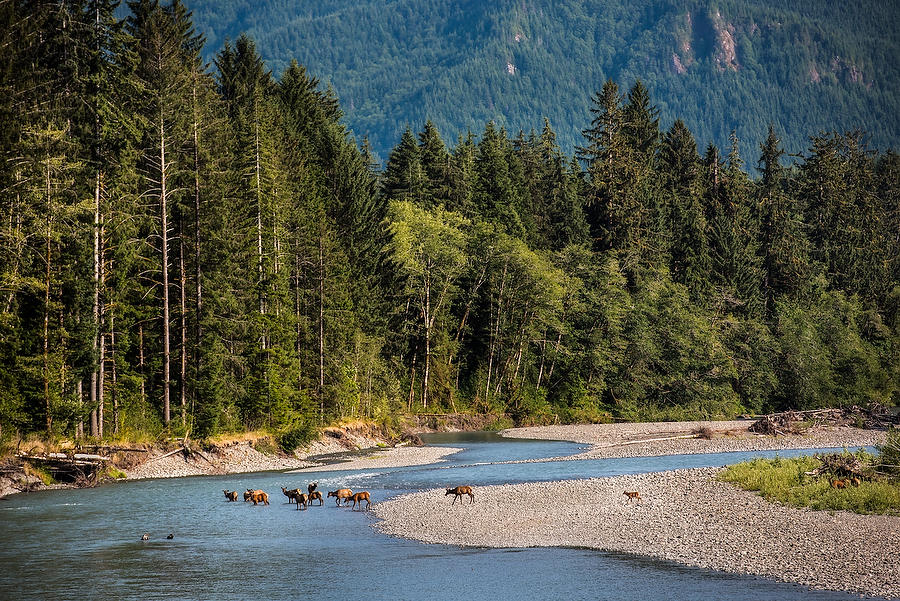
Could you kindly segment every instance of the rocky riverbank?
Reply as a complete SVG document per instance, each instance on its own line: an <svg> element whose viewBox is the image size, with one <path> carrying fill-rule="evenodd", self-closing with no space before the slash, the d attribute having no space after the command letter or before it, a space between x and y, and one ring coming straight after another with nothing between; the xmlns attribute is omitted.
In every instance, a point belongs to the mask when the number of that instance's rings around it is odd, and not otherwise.
<svg viewBox="0 0 900 601"><path fill-rule="evenodd" d="M755 575L821 588L900 599L900 517L865 516L842 512L813 512L774 505L753 494L716 480L717 467L575 481L483 487L475 488L475 503L453 506L442 490L432 490L399 497L373 506L380 521L375 527L386 533L426 542L469 546L502 547L564 546L643 555L708 569ZM628 502L623 492L640 491L642 502Z"/></svg>
<svg viewBox="0 0 900 601"><path fill-rule="evenodd" d="M563 440L590 445L589 449L579 454L565 458L569 460L727 452L838 447L874 446L885 440L884 430L869 430L843 426L825 426L813 427L803 434L776 436L755 434L747 430L756 420L727 421L627 423L576 425L513 428L500 432L506 437Z"/></svg>

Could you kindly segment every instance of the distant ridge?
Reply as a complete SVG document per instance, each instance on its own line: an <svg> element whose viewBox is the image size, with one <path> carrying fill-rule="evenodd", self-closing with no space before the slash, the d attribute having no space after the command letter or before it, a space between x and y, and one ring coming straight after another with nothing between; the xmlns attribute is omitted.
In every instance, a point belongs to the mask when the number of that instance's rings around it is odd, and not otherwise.
<svg viewBox="0 0 900 601"><path fill-rule="evenodd" d="M638 78L644 81L659 109L663 128L682 117L702 147L711 142L727 147L730 130L735 129L748 163L753 164L769 123L773 122L790 154L805 151L809 135L822 131L867 130L871 147L897 149L900 136L900 46L900 3L861 0L836 4L787 1L774 6L764 0L727 0L715 2L555 0L441 1L410 0L310 2L306 0L187 0L198 30L206 33L208 58L220 50L225 40L248 32L277 76L293 57L336 91L350 127L360 139L366 135L383 161L408 123L416 129L429 117L450 142L469 129L478 134L489 119L511 131L539 129L544 116L549 118L565 151L571 152L589 121L589 98L610 77L626 89Z"/></svg>

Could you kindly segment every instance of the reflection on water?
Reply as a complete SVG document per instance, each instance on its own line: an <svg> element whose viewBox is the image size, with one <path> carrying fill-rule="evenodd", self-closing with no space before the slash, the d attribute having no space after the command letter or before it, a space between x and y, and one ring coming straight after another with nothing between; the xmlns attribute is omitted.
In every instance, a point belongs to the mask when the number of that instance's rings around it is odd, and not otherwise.
<svg viewBox="0 0 900 601"><path fill-rule="evenodd" d="M475 549L423 544L385 536L372 530L373 515L337 507L331 502L301 512L286 504L279 487L304 487L308 481L317 480L322 491L344 486L371 491L375 503L400 492L466 482L474 485L535 480L551 480L730 463L761 453L608 460L503 464L498 461L529 459L578 453L580 445L547 441L517 441L472 433L430 438L429 443L466 447L442 465L310 474L265 473L117 483L94 489L46 492L15 496L0 503L0 598L63 600L124 599L282 599L359 596L369 599L452 599L463 593L467 599L516 599L623 600L632 599L823 600L856 598L847 594L807 590L798 586L689 568L666 562L579 549ZM270 507L225 501L221 489L263 488L270 493ZM150 541L139 541L142 532L151 532Z"/></svg>

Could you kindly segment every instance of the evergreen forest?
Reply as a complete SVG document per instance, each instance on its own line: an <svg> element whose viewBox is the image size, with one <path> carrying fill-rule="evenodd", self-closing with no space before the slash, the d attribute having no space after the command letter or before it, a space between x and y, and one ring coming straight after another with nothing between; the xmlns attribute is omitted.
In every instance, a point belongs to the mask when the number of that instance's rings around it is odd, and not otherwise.
<svg viewBox="0 0 900 601"><path fill-rule="evenodd" d="M639 79L623 87L612 78L600 83L583 107L577 150L565 153L548 119L516 132L492 120L446 141L428 119L404 129L381 166L367 139L351 136L335 93L295 61L274 74L247 35L222 44L207 64L205 41L183 1L132 0L124 17L114 0L1 0L0 16L0 436L19 434L125 439L165 433L198 437L255 429L276 432L287 448L321 425L347 418L391 422L403 414L465 412L504 415L519 423L731 417L775 410L900 402L900 159L894 152L871 150L861 131L812 132L801 155L789 158L774 123L744 154L737 133L723 147L699 144L684 120L663 121L651 87Z"/></svg>
<svg viewBox="0 0 900 601"><path fill-rule="evenodd" d="M209 38L207 57L243 32L253 37L264 60L279 75L294 57L336 91L350 130L369 139L377 156L385 160L408 123L416 128L429 119L449 141L468 129L477 134L489 120L511 132L539 126L542 116L551 119L563 152L572 153L580 141L588 99L610 78L627 90L639 79L650 89L664 123L682 119L703 149L710 142L726 149L732 129L738 134L741 153L752 157L771 122L789 155L806 151L810 134L865 129L873 148L896 148L900 135L900 3L871 0L831 2L748 0L339 0L185 0L198 26Z"/></svg>

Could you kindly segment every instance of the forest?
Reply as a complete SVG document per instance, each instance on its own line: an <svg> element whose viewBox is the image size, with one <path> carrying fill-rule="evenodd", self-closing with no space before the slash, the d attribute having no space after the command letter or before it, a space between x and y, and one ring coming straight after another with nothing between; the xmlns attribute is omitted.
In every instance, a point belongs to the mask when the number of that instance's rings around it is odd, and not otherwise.
<svg viewBox="0 0 900 601"><path fill-rule="evenodd" d="M345 123L359 137L367 136L383 163L408 123L417 128L430 119L448 141L469 130L477 134L489 120L511 132L540 126L541 117L549 117L564 152L571 154L581 142L585 106L608 78L628 90L639 78L651 91L664 123L682 119L703 149L710 142L727 149L731 130L737 133L742 154L752 157L771 122L788 154L805 152L810 134L864 128L874 148L895 147L900 136L900 38L896 34L900 4L878 0L853 0L837 3L755 0L389 0L334 0L325 3L306 0L186 0L195 22L211 41L204 55L210 60L224 43L246 33L254 39L262 57L277 74L287 68L292 57L334 89L345 112Z"/></svg>
<svg viewBox="0 0 900 601"><path fill-rule="evenodd" d="M735 417L750 412L900 402L900 160L895 152L869 149L861 131L814 133L801 156L787 157L775 126L744 157L736 134L726 147L700 146L682 119L663 124L648 86L606 80L583 107L582 136L575 154L564 153L549 120L515 133L492 121L447 143L430 120L405 129L383 166L376 163L368 140L351 136L334 93L296 61L274 75L248 36L224 44L207 65L203 38L182 1L133 0L122 19L113 0L1 1L0 6L0 387L0 437L38 432L51 436L132 439L163 434L201 436L258 429L274 432L287 449L322 425L346 418L389 422L409 413L469 412L504 415L518 423Z"/></svg>

